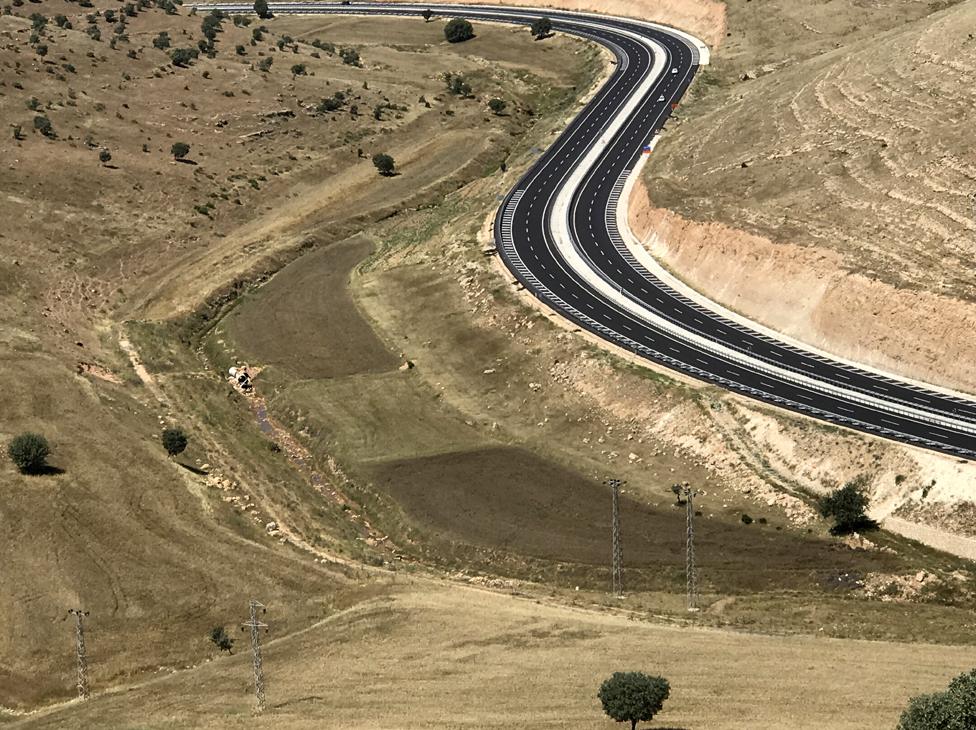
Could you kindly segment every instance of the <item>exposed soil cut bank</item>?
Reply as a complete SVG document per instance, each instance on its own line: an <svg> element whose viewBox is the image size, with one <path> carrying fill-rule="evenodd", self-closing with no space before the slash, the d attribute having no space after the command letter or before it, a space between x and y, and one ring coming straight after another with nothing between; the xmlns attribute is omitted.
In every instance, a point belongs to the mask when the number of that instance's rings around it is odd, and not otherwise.
<svg viewBox="0 0 976 730"><path fill-rule="evenodd" d="M847 270L842 256L834 251L774 241L718 223L698 223L653 205L643 181L635 189L630 208L631 226L649 252L693 287L718 302L787 335L837 355L920 380L969 392L976 392L976 343L971 336L976 323L976 304L924 291L904 289Z"/></svg>

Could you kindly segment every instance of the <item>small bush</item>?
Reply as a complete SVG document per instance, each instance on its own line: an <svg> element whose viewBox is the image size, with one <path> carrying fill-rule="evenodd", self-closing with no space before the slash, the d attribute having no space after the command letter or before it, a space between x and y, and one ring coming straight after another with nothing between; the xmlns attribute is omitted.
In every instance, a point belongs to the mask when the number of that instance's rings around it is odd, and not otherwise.
<svg viewBox="0 0 976 730"><path fill-rule="evenodd" d="M307 73L305 64L295 64L290 68L293 77L299 76L303 76Z"/></svg>
<svg viewBox="0 0 976 730"><path fill-rule="evenodd" d="M618 722L630 722L633 729L637 723L650 721L663 707L664 702L670 695L670 685L664 677L650 676L640 672L616 672L604 682L597 693L605 713L612 719Z"/></svg>
<svg viewBox="0 0 976 730"><path fill-rule="evenodd" d="M855 478L846 483L843 487L822 498L819 503L820 514L824 517L832 517L835 523L830 532L836 535L848 534L858 530L877 529L877 524L866 515L869 499L864 492L868 481L864 475Z"/></svg>
<svg viewBox="0 0 976 730"><path fill-rule="evenodd" d="M8 446L8 455L22 474L39 474L44 472L47 467L46 459L50 454L50 447L44 436L30 432L25 432L13 438Z"/></svg>
<svg viewBox="0 0 976 730"><path fill-rule="evenodd" d="M548 37L552 31L552 25L551 20L547 17L541 17L532 22L531 29L531 33L538 40Z"/></svg>
<svg viewBox="0 0 976 730"><path fill-rule="evenodd" d="M35 130L36 130L46 137L53 138L56 136L51 122L45 115L39 115L34 117L33 124Z"/></svg>
<svg viewBox="0 0 976 730"><path fill-rule="evenodd" d="M102 149L99 153L99 161L103 164L107 164L112 158L110 151L106 149Z"/></svg>
<svg viewBox="0 0 976 730"><path fill-rule="evenodd" d="M499 115L503 113L507 106L507 103L503 100L499 98L492 98L488 103L489 108L495 115Z"/></svg>
<svg viewBox="0 0 976 730"><path fill-rule="evenodd" d="M753 519L750 515L743 513L740 518L742 523L746 525L752 525Z"/></svg>
<svg viewBox="0 0 976 730"><path fill-rule="evenodd" d="M190 150L190 146L183 142L176 142L171 147L171 153L174 158L179 160L186 158Z"/></svg>
<svg viewBox="0 0 976 730"><path fill-rule="evenodd" d="M392 176L395 171L395 161L390 155L383 153L376 153L371 160L381 176Z"/></svg>
<svg viewBox="0 0 976 730"><path fill-rule="evenodd" d="M213 644L221 651L226 651L231 655L234 641L226 632L225 628L222 626L213 628L210 632L209 637Z"/></svg>
<svg viewBox="0 0 976 730"><path fill-rule="evenodd" d="M265 57L258 63L257 67L259 71L264 72L268 72L272 65L273 61L273 57Z"/></svg>
<svg viewBox="0 0 976 730"><path fill-rule="evenodd" d="M360 67L361 65L361 57L357 50L352 48L344 48L339 51L339 55L344 64Z"/></svg>
<svg viewBox="0 0 976 730"><path fill-rule="evenodd" d="M164 429L161 435L161 441L168 455L172 457L182 453L186 448L188 443L188 439L185 433L181 428L174 427Z"/></svg>
<svg viewBox="0 0 976 730"><path fill-rule="evenodd" d="M190 65L192 61L199 57L199 52L197 49L189 48L179 48L171 51L170 56L173 65L180 67L186 67Z"/></svg>
<svg viewBox="0 0 976 730"><path fill-rule="evenodd" d="M447 41L451 43L457 43L465 41L475 37L471 23L465 19L461 18L454 18L445 25L444 34Z"/></svg>
<svg viewBox="0 0 976 730"><path fill-rule="evenodd" d="M165 50L171 47L171 40L167 31L161 31L153 40L153 46L160 50Z"/></svg>

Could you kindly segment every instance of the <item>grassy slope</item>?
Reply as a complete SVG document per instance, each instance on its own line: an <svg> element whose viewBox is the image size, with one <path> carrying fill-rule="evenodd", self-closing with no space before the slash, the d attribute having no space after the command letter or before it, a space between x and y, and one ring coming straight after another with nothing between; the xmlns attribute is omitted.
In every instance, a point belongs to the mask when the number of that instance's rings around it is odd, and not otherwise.
<svg viewBox="0 0 976 730"><path fill-rule="evenodd" d="M225 21L216 59L202 58L185 70L173 67L150 40L165 28L176 46L196 44L202 19L147 9L127 21L128 41L109 48L112 25L100 17L101 42L86 36L84 10L41 1L0 18L0 113L11 148L0 184L5 258L0 271L1 370L11 384L0 396L3 439L29 428L51 438L58 475L27 479L3 464L3 553L0 705L27 705L72 693L70 627L61 621L68 606L91 609L89 645L96 688L154 669L196 662L210 651L204 635L214 624L234 625L254 594L278 606L279 629L287 631L321 617L360 590L340 572L326 570L267 536L263 525L283 514L316 545L354 544L363 531L280 456L271 453L253 418L191 353L171 350L175 332L133 327L164 400L140 383L117 344L118 321L137 313L182 311L245 270L277 266L275 256L315 234L335 237L406 203L421 204L493 163L506 130L478 101L457 102L443 95L443 70L488 76L477 53L495 51L504 68L520 64L523 42L486 28L466 51L444 45L435 25L347 20L309 25L273 20L264 42L249 46L250 30ZM208 489L202 477L169 461L157 444L159 428L175 420L190 428L191 447L181 460L191 466L206 464L235 487L226 493ZM357 69L307 45L280 52L274 45L286 33L359 47L365 66ZM47 28L45 58L30 50L27 14L67 13L75 29ZM359 149L394 153L403 175L383 182ZM352 96L343 112L316 115L310 107L338 89ZM31 132L30 98L54 125L56 140ZM190 142L193 164L173 164L168 149L176 139ZM536 52L567 58L554 64L572 66L573 57L551 44ZM257 73L250 64L267 56L276 59L269 74ZM371 109L385 99L397 106L373 120ZM8 125L22 124L26 139L14 143ZM305 62L309 75L292 78L290 65ZM111 165L98 164L98 148L111 150ZM363 205L351 212L347 196L357 196ZM376 41L396 35L397 49ZM426 165L427 155L444 159L441 166ZM193 208L213 202L207 216ZM513 120L526 114L513 104Z"/></svg>
<svg viewBox="0 0 976 730"><path fill-rule="evenodd" d="M775 728L850 730L894 726L907 694L934 690L974 662L973 649L828 640L814 637L769 637L648 625L624 618L512 598L475 589L441 587L407 581L386 596L364 604L302 634L268 644L264 650L269 712L255 717L247 685L250 669L247 655L221 659L204 667L22 724L26 729L73 726L237 728L416 728L439 727L490 728L535 727L609 728L615 726L602 715L596 693L599 683L614 670L635 669L662 674L672 682L672 694L654 727L730 729ZM138 722L132 722L132 707L139 707Z"/></svg>

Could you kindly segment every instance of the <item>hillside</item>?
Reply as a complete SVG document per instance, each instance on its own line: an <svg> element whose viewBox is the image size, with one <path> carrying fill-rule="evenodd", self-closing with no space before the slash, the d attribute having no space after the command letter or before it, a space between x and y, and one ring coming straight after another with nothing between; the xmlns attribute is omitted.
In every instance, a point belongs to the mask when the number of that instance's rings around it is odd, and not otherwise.
<svg viewBox="0 0 976 730"><path fill-rule="evenodd" d="M970 2L953 5L908 3L808 5L734 2L729 4L729 35L659 146L647 178L647 196L634 209L634 223L652 251L690 283L734 309L802 340L839 354L950 387L976 391L972 361L976 351L969 333L976 319L976 282L970 264L975 251L973 195L976 164L968 137L976 59L976 43L971 36L976 6Z"/></svg>
<svg viewBox="0 0 976 730"><path fill-rule="evenodd" d="M2 465L0 608L5 628L0 634L0 706L24 707L72 693L71 626L63 621L70 606L90 609L89 641L95 687L196 661L207 652L207 630L241 621L249 596L281 603L281 630L289 631L326 615L363 592L347 568L323 566L316 556L340 549L361 552L364 528L275 450L230 389L189 351L163 364L149 348L144 369L132 368L130 337L138 341L143 329L128 319L190 312L243 277L277 269L298 250L337 239L404 206L420 206L496 166L505 140L533 122L529 103L545 116L546 87L558 88L586 69L579 45L563 41L532 47L506 30L485 29L464 50L445 44L440 26L392 21L266 21L222 20L211 59L206 51L181 67L169 55L175 48L201 48L203 19L176 7L102 3L86 8L52 1L17 5L0 17L0 110L6 151L0 183L0 344L7 385L0 394L2 442L27 429L43 432L53 444L51 475L22 477L6 458ZM503 78L511 113L493 118L481 101L448 95L441 74L449 71L476 79ZM168 460L158 440L163 425L186 427L191 445L177 460ZM380 150L394 154L401 176L380 179L369 158ZM178 141L190 145L185 160L175 160L170 148ZM359 65L343 62L343 47L359 52ZM304 554L280 542L285 536L307 547ZM322 107L322 99L340 100L335 110ZM198 388L184 400L182 384Z"/></svg>

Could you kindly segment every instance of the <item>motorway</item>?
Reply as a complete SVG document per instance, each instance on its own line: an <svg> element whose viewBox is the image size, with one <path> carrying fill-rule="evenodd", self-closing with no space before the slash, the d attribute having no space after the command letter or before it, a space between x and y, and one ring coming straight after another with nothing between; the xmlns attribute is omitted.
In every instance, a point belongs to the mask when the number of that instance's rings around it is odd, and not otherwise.
<svg viewBox="0 0 976 730"><path fill-rule="evenodd" d="M609 79L550 147L544 151L504 199L496 217L495 234L499 255L521 284L547 306L580 327L639 356L708 383L824 421L964 458L976 457L976 399L902 379L791 344L731 314L700 296L690 296L639 251L619 206L628 181L639 172L645 150L660 132L701 66L708 61L708 49L697 39L674 29L630 19L586 13L498 6L429 5L435 16L527 24L544 14L552 20L554 31L580 36L604 45L617 59ZM273 13L418 15L429 6L375 3L271 3ZM221 3L197 6L203 10L215 7L231 12L251 12L251 4Z"/></svg>

